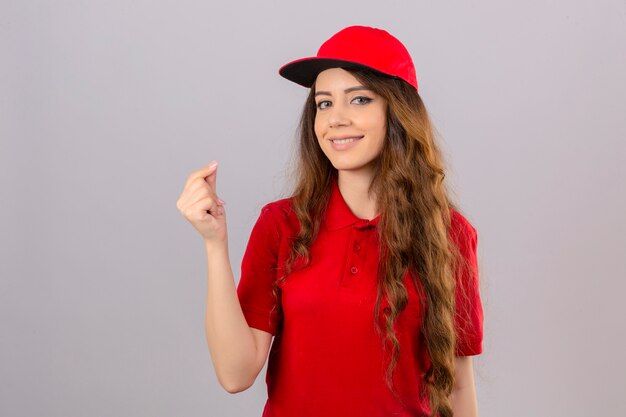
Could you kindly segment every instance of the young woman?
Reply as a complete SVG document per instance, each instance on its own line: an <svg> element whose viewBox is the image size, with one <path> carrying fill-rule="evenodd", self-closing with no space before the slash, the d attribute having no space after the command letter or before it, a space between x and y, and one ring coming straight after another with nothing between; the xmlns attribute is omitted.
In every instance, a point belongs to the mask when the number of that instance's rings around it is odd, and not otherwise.
<svg viewBox="0 0 626 417"><path fill-rule="evenodd" d="M208 262L208 289L206 319L207 341L218 379L227 392L241 392L253 384L269 356L266 378L268 394L263 417L478 416L471 356L482 353L483 319L478 277L476 230L450 199L444 183L445 167L424 105L420 97L413 62L404 44L384 30L365 26L350 26L339 31L323 44L315 57L298 59L280 67L279 75L310 89L300 121L295 190L290 197L265 204L255 224L242 261L240 282L236 288L228 256L225 210L216 190L217 163L191 174L176 206L204 237Z"/></svg>

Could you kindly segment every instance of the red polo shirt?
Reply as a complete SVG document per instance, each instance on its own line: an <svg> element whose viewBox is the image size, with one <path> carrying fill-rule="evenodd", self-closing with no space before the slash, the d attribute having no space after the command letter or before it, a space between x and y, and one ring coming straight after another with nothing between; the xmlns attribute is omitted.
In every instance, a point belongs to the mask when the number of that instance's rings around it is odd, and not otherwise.
<svg viewBox="0 0 626 417"><path fill-rule="evenodd" d="M279 323L275 314L270 315L273 303L271 283L280 276L289 250L289 237L296 235L300 225L290 205L290 197L264 205L254 226L242 260L241 275L237 290L242 309L249 326L269 332L275 336L269 354L266 378L268 397L262 417L348 417L427 416L430 411L427 396L421 395L423 375L429 363L425 343L420 327L423 316L415 286L407 272L404 283L410 297L407 307L398 317L396 332L400 345L400 356L394 372L393 381L407 408L403 408L387 387L384 380L390 349L384 354L379 337L374 328L373 315L376 298L376 275L379 252L377 225L381 215L371 220L361 219L354 215L343 198L334 179L328 209L319 234L311 247L311 266L291 273L281 286L280 300L285 318ZM483 314L478 285L478 268L476 255L477 235L473 226L458 212L452 211L452 235L473 267L473 274L457 274L457 285L465 285L469 298L457 297L457 356L478 354L482 352ZM389 306L384 298L381 306Z"/></svg>

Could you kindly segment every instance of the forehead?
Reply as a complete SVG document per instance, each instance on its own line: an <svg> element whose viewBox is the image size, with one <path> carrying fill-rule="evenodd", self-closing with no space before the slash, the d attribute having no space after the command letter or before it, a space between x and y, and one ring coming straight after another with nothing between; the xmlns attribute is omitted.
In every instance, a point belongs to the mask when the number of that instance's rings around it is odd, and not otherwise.
<svg viewBox="0 0 626 417"><path fill-rule="evenodd" d="M315 86L316 90L342 89L348 87L359 85L361 84L358 79L349 72L341 68L330 68L319 73L316 79Z"/></svg>

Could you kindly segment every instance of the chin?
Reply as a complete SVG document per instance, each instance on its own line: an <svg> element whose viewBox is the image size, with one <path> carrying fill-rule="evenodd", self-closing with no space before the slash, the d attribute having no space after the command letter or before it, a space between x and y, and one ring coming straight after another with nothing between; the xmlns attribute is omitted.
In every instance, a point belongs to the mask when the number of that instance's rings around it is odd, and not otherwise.
<svg viewBox="0 0 626 417"><path fill-rule="evenodd" d="M335 169L340 170L358 170L372 164L376 157L375 155L363 155L363 153L355 152L340 152L330 149L324 152L324 153Z"/></svg>
<svg viewBox="0 0 626 417"><path fill-rule="evenodd" d="M331 163L335 169L340 170L347 171L351 171L358 170L363 168L369 164L368 162L358 161L339 161L330 159Z"/></svg>

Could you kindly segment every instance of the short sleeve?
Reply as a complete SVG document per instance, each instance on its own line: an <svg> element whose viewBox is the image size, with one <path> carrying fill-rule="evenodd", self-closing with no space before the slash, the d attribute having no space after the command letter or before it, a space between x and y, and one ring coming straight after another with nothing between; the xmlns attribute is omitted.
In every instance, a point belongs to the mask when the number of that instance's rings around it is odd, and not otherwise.
<svg viewBox="0 0 626 417"><path fill-rule="evenodd" d="M272 209L269 205L265 205L261 210L260 214L252 230L242 259L240 280L237 287L237 293L243 313L249 326L266 331L274 335L277 330L277 307L272 310L276 304L272 291L272 285L276 278L278 251L280 240L280 235L277 222L275 222Z"/></svg>
<svg viewBox="0 0 626 417"><path fill-rule="evenodd" d="M457 334L457 344L455 350L455 356L468 356L482 353L483 329L483 312L479 286L477 254L477 244L478 239L476 230L467 220L457 213L456 242L463 257L468 263L468 269L458 268L456 275L456 287L455 298L456 304L455 323Z"/></svg>

